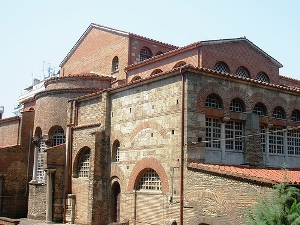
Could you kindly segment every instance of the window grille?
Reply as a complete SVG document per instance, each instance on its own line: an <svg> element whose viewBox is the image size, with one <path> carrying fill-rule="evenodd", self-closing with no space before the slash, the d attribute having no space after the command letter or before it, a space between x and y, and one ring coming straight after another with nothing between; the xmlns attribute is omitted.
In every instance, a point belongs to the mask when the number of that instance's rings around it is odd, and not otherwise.
<svg viewBox="0 0 300 225"><path fill-rule="evenodd" d="M90 150L86 150L86 151L80 158L78 165L78 177L84 178L88 178L89 177L90 163Z"/></svg>
<svg viewBox="0 0 300 225"><path fill-rule="evenodd" d="M142 61L143 61L152 57L152 53L150 49L146 48L142 48L140 51L140 55L139 60Z"/></svg>
<svg viewBox="0 0 300 225"><path fill-rule="evenodd" d="M247 69L243 67L239 67L236 72L236 75L239 76L247 78L250 78L250 75Z"/></svg>
<svg viewBox="0 0 300 225"><path fill-rule="evenodd" d="M117 56L115 57L114 58L112 62L112 72L114 72L118 71L119 67L118 69L119 61Z"/></svg>
<svg viewBox="0 0 300 225"><path fill-rule="evenodd" d="M253 111L253 113L258 114L256 115L262 116L266 115L266 113L264 107L260 104L259 103L255 105Z"/></svg>
<svg viewBox="0 0 300 225"><path fill-rule="evenodd" d="M227 121L225 125L225 134L226 142L225 140L227 150L233 150L242 151L243 149L243 141L242 137L244 134L243 124L242 122L234 121Z"/></svg>
<svg viewBox="0 0 300 225"><path fill-rule="evenodd" d="M230 111L239 112L243 112L243 107L240 101L236 99L233 99L230 104Z"/></svg>
<svg viewBox="0 0 300 225"><path fill-rule="evenodd" d="M279 107L275 107L275 109L273 111L273 118L280 119L284 119L285 117L283 110Z"/></svg>
<svg viewBox="0 0 300 225"><path fill-rule="evenodd" d="M221 105L218 99L215 95L209 95L206 99L206 101L205 106L210 108L214 108L216 109L221 108Z"/></svg>
<svg viewBox="0 0 300 225"><path fill-rule="evenodd" d="M287 133L287 140L288 154L291 155L300 155L300 131L298 130L289 130Z"/></svg>
<svg viewBox="0 0 300 225"><path fill-rule="evenodd" d="M113 161L115 162L119 162L120 160L120 143L117 141L115 144L113 151Z"/></svg>
<svg viewBox="0 0 300 225"><path fill-rule="evenodd" d="M299 111L295 110L292 112L291 119L293 121L299 122L300 120L300 116Z"/></svg>
<svg viewBox="0 0 300 225"><path fill-rule="evenodd" d="M214 71L215 70L220 72L229 73L229 68L226 63L222 62L217 62L214 67Z"/></svg>
<svg viewBox="0 0 300 225"><path fill-rule="evenodd" d="M206 133L206 141L209 141L207 142L206 143L206 147L211 148L215 148L220 149L221 147L220 139L221 137L221 124L220 119L208 118L206 118L206 125L205 129Z"/></svg>
<svg viewBox="0 0 300 225"><path fill-rule="evenodd" d="M273 127L268 130L270 131L269 138L269 152L275 154L283 154L284 152L284 135L281 128L279 128Z"/></svg>
<svg viewBox="0 0 300 225"><path fill-rule="evenodd" d="M143 175L142 176L139 182L138 189L138 190L153 191L161 191L162 189L161 185L161 181L157 173L152 169L147 169Z"/></svg>
<svg viewBox="0 0 300 225"><path fill-rule="evenodd" d="M61 128L59 128L54 132L52 144L51 146L55 146L65 143L65 139L64 130Z"/></svg>
<svg viewBox="0 0 300 225"><path fill-rule="evenodd" d="M259 72L261 73L258 73L255 79L260 81L263 82L269 83L269 79L267 75L263 72Z"/></svg>

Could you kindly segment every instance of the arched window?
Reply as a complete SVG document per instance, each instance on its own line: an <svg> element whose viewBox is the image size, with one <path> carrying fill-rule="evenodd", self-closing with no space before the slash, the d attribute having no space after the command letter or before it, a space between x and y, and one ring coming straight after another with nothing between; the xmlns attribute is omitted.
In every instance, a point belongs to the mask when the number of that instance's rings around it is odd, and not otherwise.
<svg viewBox="0 0 300 225"><path fill-rule="evenodd" d="M230 104L230 111L237 112L243 112L244 110L243 104L241 100L237 99L233 99Z"/></svg>
<svg viewBox="0 0 300 225"><path fill-rule="evenodd" d="M112 72L114 72L118 71L119 67L119 60L117 56L115 56L112 61Z"/></svg>
<svg viewBox="0 0 300 225"><path fill-rule="evenodd" d="M149 168L145 170L140 179L138 185L137 190L144 191L160 191L162 190L161 181L157 173L152 169Z"/></svg>
<svg viewBox="0 0 300 225"><path fill-rule="evenodd" d="M250 74L248 70L244 67L239 67L236 72L236 75L239 76L246 78L250 78Z"/></svg>
<svg viewBox="0 0 300 225"><path fill-rule="evenodd" d="M65 138L64 131L60 126L58 129L54 131L53 138L51 146L55 146L65 143Z"/></svg>
<svg viewBox="0 0 300 225"><path fill-rule="evenodd" d="M291 119L292 121L299 122L300 120L300 114L299 110L293 110L292 112Z"/></svg>
<svg viewBox="0 0 300 225"><path fill-rule="evenodd" d="M116 140L113 145L112 148L112 162L119 162L120 160L120 144L118 140Z"/></svg>
<svg viewBox="0 0 300 225"><path fill-rule="evenodd" d="M267 111L265 106L261 103L257 103L257 105L256 103L253 109L253 113L254 113L260 116L265 116L267 115Z"/></svg>
<svg viewBox="0 0 300 225"><path fill-rule="evenodd" d="M176 63L174 67L173 68L181 67L182 66L186 65L186 62L182 61L181 61L177 63Z"/></svg>
<svg viewBox="0 0 300 225"><path fill-rule="evenodd" d="M259 73L258 73L255 79L260 81L263 82L269 83L269 79L266 73L262 72L261 72Z"/></svg>
<svg viewBox="0 0 300 225"><path fill-rule="evenodd" d="M216 63L214 67L214 70L221 72L228 73L230 72L228 65L224 62L220 61Z"/></svg>
<svg viewBox="0 0 300 225"><path fill-rule="evenodd" d="M89 177L90 165L90 149L86 149L82 154L79 159L78 164L78 169L77 171L78 177L83 178L87 178Z"/></svg>
<svg viewBox="0 0 300 225"><path fill-rule="evenodd" d="M164 72L160 69L156 69L149 75L152 76L156 74L158 74Z"/></svg>
<svg viewBox="0 0 300 225"><path fill-rule="evenodd" d="M286 118L285 113L282 107L277 106L277 107L274 108L273 113L273 118L280 119L284 119Z"/></svg>
<svg viewBox="0 0 300 225"><path fill-rule="evenodd" d="M134 76L131 81L131 82L135 82L140 80L143 79L139 76Z"/></svg>
<svg viewBox="0 0 300 225"><path fill-rule="evenodd" d="M140 51L140 55L139 60L142 61L143 61L152 57L152 53L150 49L146 47L142 48Z"/></svg>
<svg viewBox="0 0 300 225"><path fill-rule="evenodd" d="M222 108L222 103L219 97L214 94L209 94L211 95L208 95L206 99L205 106L209 108L213 108L217 109Z"/></svg>

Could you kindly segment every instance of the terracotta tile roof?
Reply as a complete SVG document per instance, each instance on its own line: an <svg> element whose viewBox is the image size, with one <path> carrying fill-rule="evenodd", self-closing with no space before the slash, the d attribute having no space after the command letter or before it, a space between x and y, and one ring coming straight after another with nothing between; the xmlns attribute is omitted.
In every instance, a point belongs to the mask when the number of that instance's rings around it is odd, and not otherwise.
<svg viewBox="0 0 300 225"><path fill-rule="evenodd" d="M285 182L296 185L300 185L300 169L291 169L285 170L277 168L257 168L246 166L223 165L213 164L194 163L190 163L187 168L189 168L198 170L226 176L229 177L246 180L260 183L273 184L281 182Z"/></svg>

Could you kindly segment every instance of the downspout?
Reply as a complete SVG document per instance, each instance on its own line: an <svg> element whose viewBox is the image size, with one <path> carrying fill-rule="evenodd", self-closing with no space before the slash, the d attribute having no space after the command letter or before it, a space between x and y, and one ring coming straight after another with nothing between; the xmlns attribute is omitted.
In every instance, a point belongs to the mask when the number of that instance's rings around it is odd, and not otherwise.
<svg viewBox="0 0 300 225"><path fill-rule="evenodd" d="M180 225L183 225L183 188L184 168L183 170L184 164L184 106L185 88L184 75L182 72L182 68L180 68L180 72L182 79L182 85L181 90L182 88L181 103L182 101L181 108L181 144L180 163Z"/></svg>

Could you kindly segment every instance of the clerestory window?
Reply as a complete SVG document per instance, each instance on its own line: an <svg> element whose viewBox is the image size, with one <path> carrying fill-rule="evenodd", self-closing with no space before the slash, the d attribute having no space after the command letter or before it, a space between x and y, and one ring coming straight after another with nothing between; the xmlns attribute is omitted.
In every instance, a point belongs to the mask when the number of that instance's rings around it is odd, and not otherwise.
<svg viewBox="0 0 300 225"><path fill-rule="evenodd" d="M146 47L145 47L140 50L140 54L139 61L143 61L152 57L152 53L150 49Z"/></svg>
<svg viewBox="0 0 300 225"><path fill-rule="evenodd" d="M216 63L214 67L214 70L221 72L228 73L230 72L228 65L224 62L220 61Z"/></svg>

